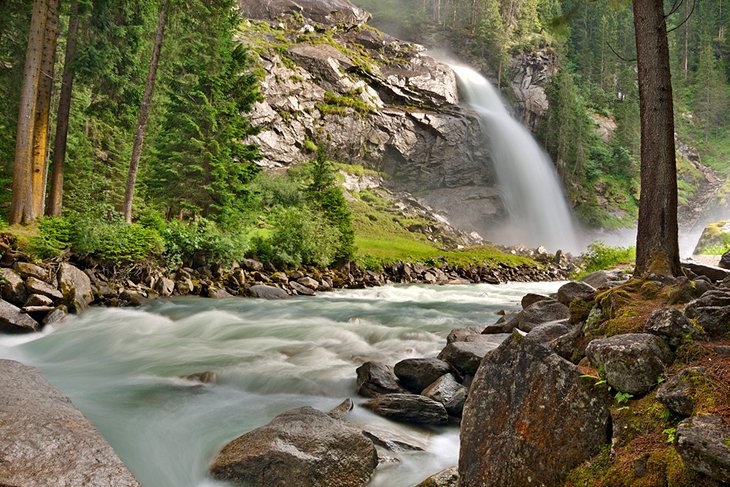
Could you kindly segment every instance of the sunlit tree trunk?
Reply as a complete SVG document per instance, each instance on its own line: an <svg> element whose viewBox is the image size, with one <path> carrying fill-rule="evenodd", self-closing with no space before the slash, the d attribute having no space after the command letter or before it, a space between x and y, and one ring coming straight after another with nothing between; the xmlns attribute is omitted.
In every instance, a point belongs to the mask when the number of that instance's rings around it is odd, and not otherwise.
<svg viewBox="0 0 730 487"><path fill-rule="evenodd" d="M23 79L20 97L13 176L11 207L8 220L10 224L27 223L33 221L36 217L33 206L33 193L32 149L36 101L37 97L45 34L45 27L48 14L48 0L34 0L25 61Z"/></svg>
<svg viewBox="0 0 730 487"><path fill-rule="evenodd" d="M74 73L72 65L75 55L79 24L78 0L71 0L70 13L61 89L57 116L56 131L54 142L53 159L51 169L51 183L48 201L47 214L51 216L60 217L62 209L62 201L65 155L66 153L72 90Z"/></svg>
<svg viewBox="0 0 730 487"><path fill-rule="evenodd" d="M47 150L49 117L54 80L54 71L58 30L59 0L48 0L48 13L45 31L45 36L35 110L33 141L32 170L32 188L33 210L35 216L41 216L44 211L47 177Z"/></svg>
<svg viewBox="0 0 730 487"><path fill-rule="evenodd" d="M643 275L650 272L665 275L677 276L681 273L678 244L676 160L675 155L673 105L667 34L662 0L634 0L633 4L639 86L641 129L641 189L637 241L636 275Z"/></svg>
<svg viewBox="0 0 730 487"><path fill-rule="evenodd" d="M132 206L137 173L143 145L145 132L149 114L161 49L163 41L168 8L168 0L163 1L159 15L155 39L142 102L140 109L127 179L123 212L125 220L130 223L132 219Z"/></svg>

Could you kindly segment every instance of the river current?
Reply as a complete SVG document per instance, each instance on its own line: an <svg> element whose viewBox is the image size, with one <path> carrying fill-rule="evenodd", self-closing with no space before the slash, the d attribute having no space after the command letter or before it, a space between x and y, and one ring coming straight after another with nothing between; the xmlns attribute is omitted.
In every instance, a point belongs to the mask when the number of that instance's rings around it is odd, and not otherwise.
<svg viewBox="0 0 730 487"><path fill-rule="evenodd" d="M285 410L306 405L327 411L349 396L359 405L364 400L355 396L355 368L365 361L375 360L393 364L404 358L436 356L445 344L445 337L452 328L493 323L501 309L517 309L523 294L555 292L561 283L518 283L497 285L439 286L395 286L334 292L282 301L188 298L160 300L138 309L94 308L52 329L34 335L0 336L0 358L9 358L38 367L51 382L63 391L94 424L145 487L194 487L227 485L208 478L207 467L218 450L235 437L263 425ZM426 451L400 454L402 462L380 466L371 487L410 487L439 470L457 463L459 443L457 426L417 428L389 422L358 406L347 418L355 424L386 428L426 445ZM206 371L217 373L217 383L201 385L179 377Z"/></svg>

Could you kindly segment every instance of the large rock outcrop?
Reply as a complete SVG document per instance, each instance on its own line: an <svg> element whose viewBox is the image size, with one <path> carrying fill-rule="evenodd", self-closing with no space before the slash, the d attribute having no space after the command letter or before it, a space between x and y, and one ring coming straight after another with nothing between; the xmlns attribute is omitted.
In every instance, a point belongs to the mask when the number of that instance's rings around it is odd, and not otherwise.
<svg viewBox="0 0 730 487"><path fill-rule="evenodd" d="M45 487L49 486L132 487L140 486L109 445L99 434L91 424L73 405L70 400L44 379L37 370L9 360L0 360L0 486Z"/></svg>
<svg viewBox="0 0 730 487"><path fill-rule="evenodd" d="M360 487L368 482L378 462L377 453L372 441L364 436L360 430L311 407L302 407L285 412L277 416L268 424L243 435L228 443L213 461L211 472L216 479L238 482L244 482L248 485L266 487L287 487L294 485L305 487Z"/></svg>
<svg viewBox="0 0 730 487"><path fill-rule="evenodd" d="M262 131L249 140L259 145L263 158L260 163L268 168L285 167L311 159L311 141L324 145L329 156L335 160L364 165L389 174L389 183L399 189L418 192L423 201L442 210L455 225L469 231L487 231L486 222L504 216L504 208L498 192L493 189L495 177L478 117L459 107L455 75L449 66L424 54L423 47L397 39L364 25L370 15L345 0L304 1L282 0L263 2L239 0L243 15L250 21L240 35L241 42L250 47L265 74L261 84L264 99L253 107L251 119Z"/></svg>
<svg viewBox="0 0 730 487"><path fill-rule="evenodd" d="M485 357L474 379L465 405L461 426L461 452L459 462L459 485L463 487L482 486L561 486L565 472L598 452L609 440L610 398L604 390L594 389L582 381L577 367L535 342L523 338L516 332L506 342Z"/></svg>

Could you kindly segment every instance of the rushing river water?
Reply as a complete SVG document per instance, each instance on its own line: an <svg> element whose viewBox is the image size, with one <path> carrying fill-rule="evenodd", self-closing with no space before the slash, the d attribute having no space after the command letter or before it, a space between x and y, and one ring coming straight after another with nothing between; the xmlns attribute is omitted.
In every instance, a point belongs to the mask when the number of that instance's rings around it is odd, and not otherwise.
<svg viewBox="0 0 730 487"><path fill-rule="evenodd" d="M139 309L93 309L71 319L54 331L28 336L0 336L0 358L11 358L40 368L49 380L67 394L101 432L145 487L225 486L208 478L206 470L215 453L234 437L264 424L284 410L306 405L327 411L347 397L355 398L355 368L368 359L392 364L407 357L435 356L445 344L445 337L452 328L495 322L499 309L515 309L526 292L556 292L560 282L498 285L386 287L327 293L314 297L275 301L244 299L217 300L197 298L161 300ZM434 472L458 462L458 428L454 426L427 429L395 425L357 406L347 419L359 425L380 425L428 444L426 452L401 454L402 463L381 466L370 486L410 487ZM219 376L216 384L198 385L178 377L204 371L213 371Z"/></svg>

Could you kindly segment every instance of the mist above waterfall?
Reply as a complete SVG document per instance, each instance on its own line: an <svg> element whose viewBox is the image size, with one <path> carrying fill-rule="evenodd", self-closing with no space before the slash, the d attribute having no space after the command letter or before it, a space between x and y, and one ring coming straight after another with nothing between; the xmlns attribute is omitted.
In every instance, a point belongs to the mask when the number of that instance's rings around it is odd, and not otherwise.
<svg viewBox="0 0 730 487"><path fill-rule="evenodd" d="M532 246L542 245L552 250L562 249L577 250L578 244L571 215L557 174L550 158L534 139L528 130L510 115L495 88L480 74L468 66L451 65L458 79L464 104L477 113L483 126L485 137L509 219L498 235L490 235L491 239L507 244L524 244Z"/></svg>

